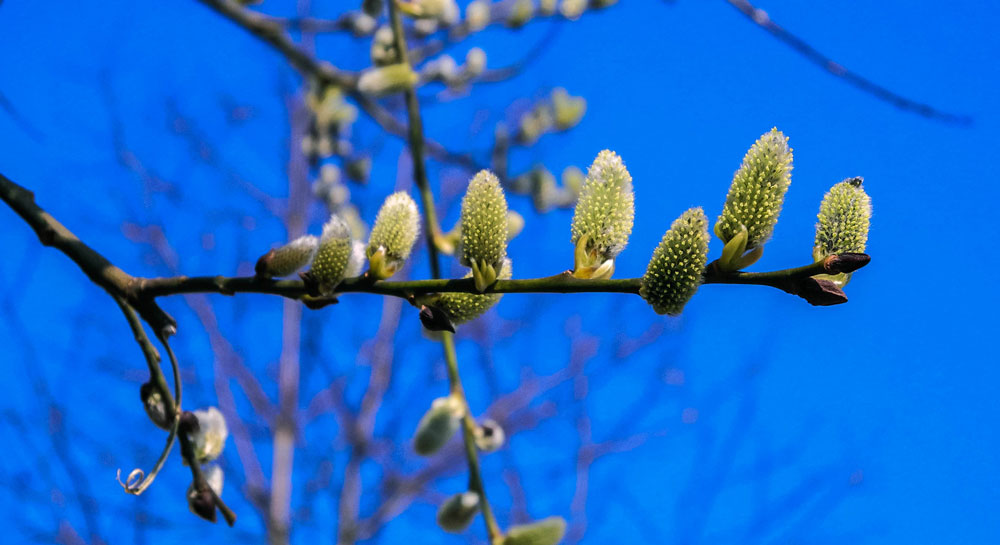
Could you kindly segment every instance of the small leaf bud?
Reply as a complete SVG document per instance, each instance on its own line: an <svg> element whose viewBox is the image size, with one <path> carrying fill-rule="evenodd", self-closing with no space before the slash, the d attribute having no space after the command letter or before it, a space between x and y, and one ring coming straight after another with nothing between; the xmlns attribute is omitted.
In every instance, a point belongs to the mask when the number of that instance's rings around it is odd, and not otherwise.
<svg viewBox="0 0 1000 545"><path fill-rule="evenodd" d="M164 430L171 430L171 419L167 414L166 405L158 389L151 382L146 382L140 386L140 394L146 412L151 421L158 427Z"/></svg>
<svg viewBox="0 0 1000 545"><path fill-rule="evenodd" d="M414 449L417 454L427 456L434 454L445 445L459 428L461 418L464 416L464 404L456 397L448 396L435 399L432 403L431 408L424 414L419 423L414 438Z"/></svg>
<svg viewBox="0 0 1000 545"><path fill-rule="evenodd" d="M561 517L553 516L529 524L513 526L508 531L503 541L503 545L555 545L560 542L566 531L566 521Z"/></svg>
<svg viewBox="0 0 1000 545"><path fill-rule="evenodd" d="M709 237L707 227L709 222L702 209L699 207L690 209L682 214L665 234L653 254L641 283L640 294L660 314L678 315L702 283L704 270L707 260Z"/></svg>
<svg viewBox="0 0 1000 545"><path fill-rule="evenodd" d="M437 513L437 522L440 527L446 531L456 533L466 530L475 516L479 511L479 497L477 493L471 491L467 491L450 496L441 506Z"/></svg>

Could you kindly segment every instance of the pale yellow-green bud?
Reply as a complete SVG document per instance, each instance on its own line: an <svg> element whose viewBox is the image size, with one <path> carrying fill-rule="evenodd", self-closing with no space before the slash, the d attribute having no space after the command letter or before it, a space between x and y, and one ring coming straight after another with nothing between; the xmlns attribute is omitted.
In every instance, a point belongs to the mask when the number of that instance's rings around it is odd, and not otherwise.
<svg viewBox="0 0 1000 545"><path fill-rule="evenodd" d="M370 52L372 63L376 66L383 66L390 65L397 62L398 55L395 48L393 32L389 26L381 26L375 32L373 36Z"/></svg>
<svg viewBox="0 0 1000 545"><path fill-rule="evenodd" d="M465 293L448 292L440 294L439 298L435 305L446 313L453 324L458 325L472 320L482 315L502 298L502 294L486 294L480 295ZM512 278L512 261L507 257L497 277L504 280ZM473 272L465 274L464 278L473 277Z"/></svg>
<svg viewBox="0 0 1000 545"><path fill-rule="evenodd" d="M459 428L460 422L464 415L464 405L458 397L448 396L435 399L432 403L431 408L424 414L419 423L414 438L414 449L417 454L427 456L435 453L445 445Z"/></svg>
<svg viewBox="0 0 1000 545"><path fill-rule="evenodd" d="M192 432L191 437L195 458L198 463L205 463L216 459L221 454L228 436L228 429L224 416L215 406L207 409L192 411L198 422L197 430Z"/></svg>
<svg viewBox="0 0 1000 545"><path fill-rule="evenodd" d="M566 522L562 517L553 516L529 524L513 526L509 529L503 540L503 545L556 545L562 540L566 530Z"/></svg>
<svg viewBox="0 0 1000 545"><path fill-rule="evenodd" d="M485 71L487 59L486 54L481 48L475 47L467 52L463 68L464 76L470 79L480 76Z"/></svg>
<svg viewBox="0 0 1000 545"><path fill-rule="evenodd" d="M358 79L358 90L365 94L380 96L399 92L413 88L419 78L408 63L398 63L366 69Z"/></svg>
<svg viewBox="0 0 1000 545"><path fill-rule="evenodd" d="M556 12L557 6L557 0L540 0L539 5L539 10L540 14L548 16L552 15Z"/></svg>
<svg viewBox="0 0 1000 545"><path fill-rule="evenodd" d="M378 279L388 278L394 274L409 256L412 248L419 234L420 215L416 204L407 192L397 192L387 198L378 212L369 240L366 252L369 262L369 270Z"/></svg>
<svg viewBox="0 0 1000 545"><path fill-rule="evenodd" d="M324 227L309 274L312 280L316 282L322 294L329 295L344 278L352 255L353 247L349 226L338 216L333 214Z"/></svg>
<svg viewBox="0 0 1000 545"><path fill-rule="evenodd" d="M320 90L313 89L307 96L307 104L314 113L317 127L321 131L329 130L330 126L352 124L357 118L357 108L344 100L343 91L338 87L331 85L326 85Z"/></svg>
<svg viewBox="0 0 1000 545"><path fill-rule="evenodd" d="M573 195L574 199L578 196L581 190L585 177L584 173L577 166L569 166L564 169L561 175L562 186Z"/></svg>
<svg viewBox="0 0 1000 545"><path fill-rule="evenodd" d="M487 170L482 170L472 178L462 202L460 224L461 233L460 246L460 263L472 268L477 288L482 291L494 282L501 273L506 252L507 240L507 205L503 190L497 177Z"/></svg>
<svg viewBox="0 0 1000 545"><path fill-rule="evenodd" d="M702 209L699 207L690 209L673 222L653 254L641 283L640 294L660 314L678 315L701 284L707 260L709 238L708 229L708 220Z"/></svg>
<svg viewBox="0 0 1000 545"><path fill-rule="evenodd" d="M455 0L411 0L408 2L398 2L400 9L403 13L411 16L420 18L445 19L458 9Z"/></svg>
<svg viewBox="0 0 1000 545"><path fill-rule="evenodd" d="M508 241L512 240L522 231L525 224L525 221L522 215L517 212L512 210L508 210L506 218L507 220L507 237Z"/></svg>
<svg viewBox="0 0 1000 545"><path fill-rule="evenodd" d="M826 194L821 202L818 218L813 256L815 261L820 261L828 256L845 253L861 253L865 251L870 224L871 208L871 200L862 187L863 178L855 177L843 181L833 186ZM842 287L848 283L852 273L841 273L834 275L822 275L822 277L833 281L838 287Z"/></svg>
<svg viewBox="0 0 1000 545"><path fill-rule="evenodd" d="M600 152L589 169L580 191L571 227L572 241L575 247L575 259L574 276L581 278L610 278L614 268L614 259L626 246L633 226L634 214L634 197L632 187L632 179L620 157L612 151L606 150Z"/></svg>
<svg viewBox="0 0 1000 545"><path fill-rule="evenodd" d="M255 268L257 276L265 278L284 277L294 273L311 263L318 245L317 237L310 235L305 235L294 240L285 245L270 251L259 259Z"/></svg>
<svg viewBox="0 0 1000 545"><path fill-rule="evenodd" d="M443 529L449 532L457 533L466 530L479 511L479 495L475 492L467 491L450 496L441 506L437 513L437 523Z"/></svg>
<svg viewBox="0 0 1000 545"><path fill-rule="evenodd" d="M475 0L467 5L465 18L466 24L470 32L476 32L486 27L490 21L490 0Z"/></svg>
<svg viewBox="0 0 1000 545"><path fill-rule="evenodd" d="M745 155L742 165L735 174L722 213L717 220L714 230L716 235L725 243L731 243L745 228L746 232L745 243L738 239L734 242L729 252L732 257L727 261L719 260L719 266L724 270L735 270L756 261L744 259L744 252L752 252L763 245L771 236L782 207L784 196L790 184L792 165L792 151L785 136L775 128L761 136Z"/></svg>
<svg viewBox="0 0 1000 545"><path fill-rule="evenodd" d="M534 16L534 9L533 0L515 0L508 13L506 21L507 26L514 28L520 27L527 23Z"/></svg>
<svg viewBox="0 0 1000 545"><path fill-rule="evenodd" d="M569 95L565 89L561 88L555 88L551 94L551 98L553 109L555 129L560 130L567 130L577 125L582 119L586 110L586 99L579 97Z"/></svg>
<svg viewBox="0 0 1000 545"><path fill-rule="evenodd" d="M562 0L559 9L560 14L567 19L572 20L578 20L587 8L588 0Z"/></svg>

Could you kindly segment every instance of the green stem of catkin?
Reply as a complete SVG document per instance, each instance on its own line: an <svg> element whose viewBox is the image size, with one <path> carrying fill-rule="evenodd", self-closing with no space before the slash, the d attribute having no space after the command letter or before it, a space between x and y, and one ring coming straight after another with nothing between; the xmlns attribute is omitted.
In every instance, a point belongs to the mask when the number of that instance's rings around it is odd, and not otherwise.
<svg viewBox="0 0 1000 545"><path fill-rule="evenodd" d="M408 141L413 168L413 176L421 195L426 239L432 277L438 280L441 276L438 252L435 241L437 235L440 231L437 220L433 195L427 177L424 153L424 139L418 99L414 88L404 91L408 118ZM451 394L461 399L466 411L463 420L463 439L469 471L469 489L477 492L490 543L496 544L502 540L503 536L489 504L480 471L479 461L474 438L475 425L461 382L453 335L445 331L441 337L448 371ZM406 40L401 18L395 0L389 0L389 12L396 49L401 63L408 63Z"/></svg>

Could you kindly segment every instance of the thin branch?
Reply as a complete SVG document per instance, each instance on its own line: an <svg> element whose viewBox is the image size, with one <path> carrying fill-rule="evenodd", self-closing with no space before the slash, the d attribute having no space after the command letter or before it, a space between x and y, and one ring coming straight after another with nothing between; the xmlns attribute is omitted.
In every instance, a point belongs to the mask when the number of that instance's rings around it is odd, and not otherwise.
<svg viewBox="0 0 1000 545"><path fill-rule="evenodd" d="M428 253L432 277L437 278L441 277L438 250L435 240L440 231L434 205L434 198L428 182L424 154L424 138L418 98L414 89L410 88L404 91L408 120L408 141L413 167L413 176L421 195ZM474 438L476 425L470 413L469 405L463 391L459 374L453 334L442 331L442 339L451 392L460 399L465 409L463 420L463 439L469 472L468 482L469 490L477 492L490 543L496 544L503 540L503 535L492 512L480 472L477 449ZM408 63L406 41L399 9L394 0L389 0L389 14L399 63Z"/></svg>
<svg viewBox="0 0 1000 545"><path fill-rule="evenodd" d="M296 45L284 30L282 24L245 8L239 4L230 0L199 0L199 1L246 30L281 53L296 69L306 75L313 76L322 83L331 84L350 89L356 87L356 75L335 68L327 62L319 61Z"/></svg>
<svg viewBox="0 0 1000 545"><path fill-rule="evenodd" d="M969 125L973 122L970 116L941 111L927 104L918 102L898 94L850 70L819 51L802 39L773 22L765 11L757 8L747 0L725 0L732 6L757 25L810 61L836 77L859 89L899 108L935 120L958 125Z"/></svg>

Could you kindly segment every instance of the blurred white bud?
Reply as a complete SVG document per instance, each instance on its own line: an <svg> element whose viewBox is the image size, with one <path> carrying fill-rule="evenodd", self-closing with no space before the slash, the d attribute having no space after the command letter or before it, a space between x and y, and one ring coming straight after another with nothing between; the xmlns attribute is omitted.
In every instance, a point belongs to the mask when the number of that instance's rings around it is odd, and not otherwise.
<svg viewBox="0 0 1000 545"><path fill-rule="evenodd" d="M572 20L578 20L580 17L587 8L588 0L562 0L559 9L561 15L567 19Z"/></svg>
<svg viewBox="0 0 1000 545"><path fill-rule="evenodd" d="M490 21L490 4L489 0L475 0L466 7L466 25L471 32L479 31L487 26Z"/></svg>
<svg viewBox="0 0 1000 545"><path fill-rule="evenodd" d="M465 60L464 71L467 78L474 78L480 76L485 70L487 59L486 54L481 48L475 47L467 52Z"/></svg>
<svg viewBox="0 0 1000 545"><path fill-rule="evenodd" d="M202 463L214 460L221 454L228 435L228 430L224 415L215 407L210 407L206 409L193 411L198 423L198 429L192 433L191 439L193 444L195 457L198 463Z"/></svg>

